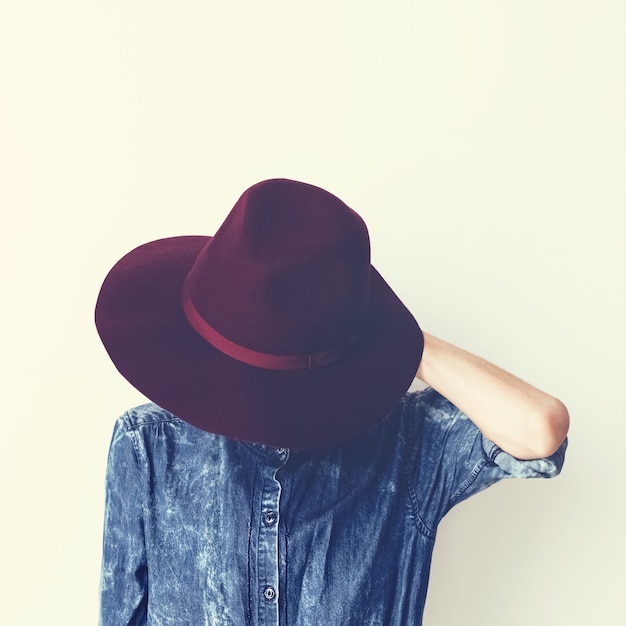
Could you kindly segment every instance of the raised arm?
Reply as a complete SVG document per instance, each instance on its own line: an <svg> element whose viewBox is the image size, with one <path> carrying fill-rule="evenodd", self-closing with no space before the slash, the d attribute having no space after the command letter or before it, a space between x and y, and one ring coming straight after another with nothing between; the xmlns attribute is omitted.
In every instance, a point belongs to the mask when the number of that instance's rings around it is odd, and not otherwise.
<svg viewBox="0 0 626 626"><path fill-rule="evenodd" d="M530 459L547 457L554 453L565 438L569 427L569 413L562 402L485 360L424 332L424 352L416 376L448 399L472 420L485 436L511 455L519 459Z"/></svg>

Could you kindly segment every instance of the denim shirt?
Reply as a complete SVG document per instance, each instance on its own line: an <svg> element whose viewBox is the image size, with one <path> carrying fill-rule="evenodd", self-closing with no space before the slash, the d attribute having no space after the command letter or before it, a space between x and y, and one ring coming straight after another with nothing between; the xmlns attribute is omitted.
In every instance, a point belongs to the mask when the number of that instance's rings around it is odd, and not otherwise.
<svg viewBox="0 0 626 626"><path fill-rule="evenodd" d="M152 403L128 411L115 425L108 461L101 594L101 624L105 626L137 625L218 626L405 626L421 624L437 525L451 507L505 477L552 477L560 472L567 442L551 458L519 462L486 439L467 417L431 388L420 392L409 393L377 427L347 443L318 451L289 450L236 441L197 429Z"/></svg>

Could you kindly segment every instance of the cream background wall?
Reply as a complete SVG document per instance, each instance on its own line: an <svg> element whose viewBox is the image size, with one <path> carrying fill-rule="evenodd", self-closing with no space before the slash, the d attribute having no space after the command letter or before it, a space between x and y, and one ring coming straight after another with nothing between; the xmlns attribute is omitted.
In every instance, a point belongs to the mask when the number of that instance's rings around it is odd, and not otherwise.
<svg viewBox="0 0 626 626"><path fill-rule="evenodd" d="M427 1L210 2L25 0L0 7L0 137L2 416L0 442L0 622L8 626L49 624L82 625L96 622L105 462L113 420L124 408L144 401L114 370L100 345L92 323L93 304L103 275L122 254L140 243L163 236L213 233L242 190L262 178L282 176L305 180L333 191L364 216L371 230L373 262L427 330L478 353L565 400L572 416L570 451L564 473L554 481L501 484L455 509L441 525L425 618L425 625L620 625L624 623L624 442L626 430L623 400L626 304L624 298L626 178L625 6L620 0Z"/></svg>

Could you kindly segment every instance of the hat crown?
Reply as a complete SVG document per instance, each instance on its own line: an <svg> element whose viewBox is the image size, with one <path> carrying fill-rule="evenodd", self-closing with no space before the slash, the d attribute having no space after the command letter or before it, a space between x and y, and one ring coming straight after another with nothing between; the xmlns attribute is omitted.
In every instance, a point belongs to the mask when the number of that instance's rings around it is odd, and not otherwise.
<svg viewBox="0 0 626 626"><path fill-rule="evenodd" d="M323 189L303 183L282 179L260 182L243 193L218 231L199 254L188 278L190 296L196 309L204 321L229 341L259 352L280 355L305 354L329 348L346 341L360 331L368 309L370 277L370 250L367 229L362 219L338 198Z"/></svg>

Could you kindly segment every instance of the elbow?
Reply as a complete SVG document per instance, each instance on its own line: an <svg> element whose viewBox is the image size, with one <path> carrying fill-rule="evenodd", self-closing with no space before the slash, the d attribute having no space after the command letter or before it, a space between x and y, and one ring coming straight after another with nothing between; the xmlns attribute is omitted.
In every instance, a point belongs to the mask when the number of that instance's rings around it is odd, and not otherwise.
<svg viewBox="0 0 626 626"><path fill-rule="evenodd" d="M554 454L559 448L565 439L569 429L570 419L568 409L560 400L551 397L537 412L534 419L535 427L535 435L533 445L533 456L536 458L545 458Z"/></svg>

